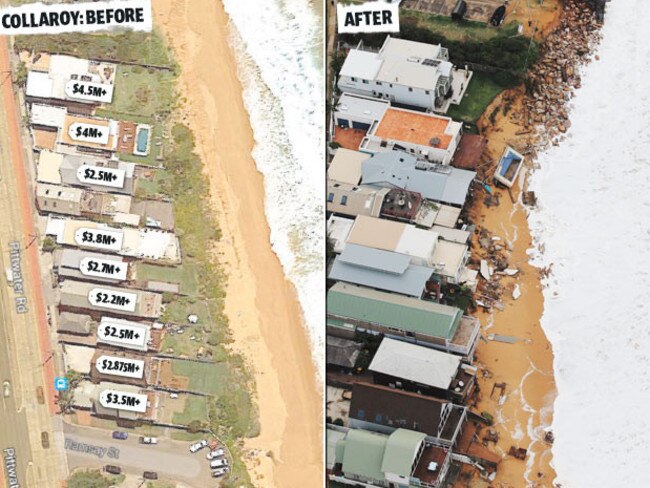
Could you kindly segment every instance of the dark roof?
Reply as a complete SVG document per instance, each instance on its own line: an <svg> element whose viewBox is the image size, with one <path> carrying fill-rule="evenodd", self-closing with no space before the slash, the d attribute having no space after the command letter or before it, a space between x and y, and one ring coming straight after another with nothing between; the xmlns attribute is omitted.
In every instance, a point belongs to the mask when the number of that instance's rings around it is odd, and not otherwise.
<svg viewBox="0 0 650 488"><path fill-rule="evenodd" d="M487 145L487 139L483 136L471 134L464 134L452 161L452 166L463 169L475 170L480 161L483 153Z"/></svg>
<svg viewBox="0 0 650 488"><path fill-rule="evenodd" d="M442 409L447 402L430 397L425 397L417 394L383 386L364 383L354 383L352 390L352 398L350 406L349 417L359 420L397 428L402 428L415 430L438 438L438 431Z"/></svg>
<svg viewBox="0 0 650 488"><path fill-rule="evenodd" d="M327 346L326 351L327 364L331 364L348 368L354 368L361 349L361 345L353 341L341 338L333 337L328 336L326 342Z"/></svg>

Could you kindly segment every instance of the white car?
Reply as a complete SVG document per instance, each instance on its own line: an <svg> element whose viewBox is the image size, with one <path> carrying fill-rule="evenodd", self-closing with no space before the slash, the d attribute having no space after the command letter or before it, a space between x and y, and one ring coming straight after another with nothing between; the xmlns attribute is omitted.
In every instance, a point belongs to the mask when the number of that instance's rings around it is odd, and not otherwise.
<svg viewBox="0 0 650 488"><path fill-rule="evenodd" d="M211 460L216 458L225 456L225 450L220 448L210 452L206 455L206 459Z"/></svg>
<svg viewBox="0 0 650 488"><path fill-rule="evenodd" d="M173 399L178 399L179 397L180 396L176 393L170 393L170 398Z"/></svg>
<svg viewBox="0 0 650 488"><path fill-rule="evenodd" d="M3 394L5 398L9 397L11 394L11 386L9 381L4 381L3 384Z"/></svg>
<svg viewBox="0 0 650 488"><path fill-rule="evenodd" d="M158 439L155 437L142 437L141 439L141 443L144 444L151 444L153 445L158 444Z"/></svg>
<svg viewBox="0 0 650 488"><path fill-rule="evenodd" d="M214 469L214 468L218 468L227 467L228 463L226 459L222 458L218 459L216 459L210 462L210 467Z"/></svg>
<svg viewBox="0 0 650 488"><path fill-rule="evenodd" d="M206 440L202 440L198 442L191 445L189 449L191 453L194 453L200 450L208 445L208 443Z"/></svg>
<svg viewBox="0 0 650 488"><path fill-rule="evenodd" d="M220 477L224 475L229 471L228 467L221 467L223 468L219 468L212 471L212 477Z"/></svg>

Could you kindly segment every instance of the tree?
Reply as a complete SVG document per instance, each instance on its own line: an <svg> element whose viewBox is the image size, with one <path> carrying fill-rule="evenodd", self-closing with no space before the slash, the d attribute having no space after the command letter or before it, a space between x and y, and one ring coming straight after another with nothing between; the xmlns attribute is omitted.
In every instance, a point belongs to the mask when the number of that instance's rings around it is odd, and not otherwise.
<svg viewBox="0 0 650 488"><path fill-rule="evenodd" d="M54 251L55 248L56 250L56 243L52 237L50 236L46 236L43 241L42 248L43 252L50 252Z"/></svg>
<svg viewBox="0 0 650 488"><path fill-rule="evenodd" d="M89 471L80 471L76 472L69 477L67 486L70 488L109 488L111 485L111 481L102 475L100 471L96 470Z"/></svg>

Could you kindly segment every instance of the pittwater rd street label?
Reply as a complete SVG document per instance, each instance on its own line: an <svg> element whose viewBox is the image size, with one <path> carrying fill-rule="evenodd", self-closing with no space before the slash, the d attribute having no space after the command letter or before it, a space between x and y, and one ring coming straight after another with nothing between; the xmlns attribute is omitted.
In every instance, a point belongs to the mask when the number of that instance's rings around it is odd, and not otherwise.
<svg viewBox="0 0 650 488"><path fill-rule="evenodd" d="M113 230L83 228L79 228L75 233L75 242L80 246L114 251L118 251L122 249L123 236L122 232Z"/></svg>
<svg viewBox="0 0 650 488"><path fill-rule="evenodd" d="M11 280L11 285L14 291L15 298L14 299L16 313L22 314L27 312L27 298L25 294L25 289L22 270L21 267L21 247L20 242L16 241L9 242L10 250L9 254L11 269L7 270L8 274L7 278Z"/></svg>
<svg viewBox="0 0 650 488"><path fill-rule="evenodd" d="M117 322L104 321L100 323L97 334L98 339L105 342L119 344L129 347L143 348L146 344L147 338L146 328L131 324L125 324Z"/></svg>
<svg viewBox="0 0 650 488"><path fill-rule="evenodd" d="M137 294L133 293L121 292L100 288L93 288L88 294L88 300L91 305L102 308L124 311L134 312L136 307Z"/></svg>
<svg viewBox="0 0 650 488"><path fill-rule="evenodd" d="M380 1L369 2L359 5L344 5L338 2L337 6L338 33L366 33L389 32L399 32L399 8L397 4L390 4Z"/></svg>
<svg viewBox="0 0 650 488"><path fill-rule="evenodd" d="M69 135L73 140L105 145L107 144L110 136L108 128L103 126L78 122L71 124L68 130Z"/></svg>
<svg viewBox="0 0 650 488"><path fill-rule="evenodd" d="M69 98L94 102L109 103L112 101L113 93L113 85L85 81L73 80L69 80L65 87L65 93Z"/></svg>
<svg viewBox="0 0 650 488"><path fill-rule="evenodd" d="M0 10L0 35L58 34L69 32L87 32L111 30L121 27L133 30L150 32L152 27L151 0L114 0L98 2L83 2L78 4L58 3L51 5L36 3L13 7L7 7Z"/></svg>
<svg viewBox="0 0 650 488"><path fill-rule="evenodd" d="M20 488L20 483L18 478L16 457L15 448L4 448L3 451L4 465L6 473L6 482L8 487L15 488Z"/></svg>
<svg viewBox="0 0 650 488"><path fill-rule="evenodd" d="M123 188L125 179L126 172L121 169L107 168L95 166L82 165L77 170L77 179L82 183L112 187L117 188Z"/></svg>
<svg viewBox="0 0 650 488"><path fill-rule="evenodd" d="M106 408L110 408L130 411L144 413L147 408L147 397L146 395L114 390L103 390L100 395L100 404Z"/></svg>
<svg viewBox="0 0 650 488"><path fill-rule="evenodd" d="M96 367L99 372L103 374L119 376L139 379L143 378L144 370L144 361L140 360L103 355L98 358L96 362Z"/></svg>
<svg viewBox="0 0 650 488"><path fill-rule="evenodd" d="M79 267L81 273L86 276L115 279L124 281L127 277L128 269L128 264L123 262L92 257L82 258Z"/></svg>

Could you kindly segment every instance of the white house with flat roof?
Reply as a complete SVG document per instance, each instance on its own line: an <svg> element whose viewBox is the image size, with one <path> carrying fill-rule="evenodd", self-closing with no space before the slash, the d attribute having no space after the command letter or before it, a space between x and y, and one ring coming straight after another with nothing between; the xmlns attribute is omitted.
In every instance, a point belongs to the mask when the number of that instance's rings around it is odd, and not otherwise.
<svg viewBox="0 0 650 488"><path fill-rule="evenodd" d="M356 93L426 110L444 112L448 107L446 100L452 90L454 67L449 61L448 50L442 46L411 41L387 36L378 52L369 51L360 44L355 50L351 48L339 74L337 86L343 92ZM469 77L459 90L461 96L469 81Z"/></svg>
<svg viewBox="0 0 650 488"><path fill-rule="evenodd" d="M462 137L462 124L445 116L394 107L388 102L345 92L340 98L334 112L335 125L334 141L344 148L371 154L395 150L406 151L423 160L448 165L452 160ZM345 131L356 130L358 134L365 131L365 135L347 142ZM336 135L339 130L343 132L342 136ZM348 143L352 147L345 147Z"/></svg>

